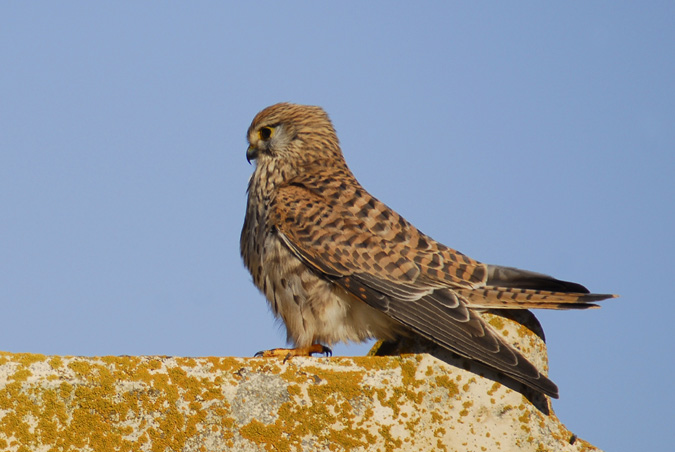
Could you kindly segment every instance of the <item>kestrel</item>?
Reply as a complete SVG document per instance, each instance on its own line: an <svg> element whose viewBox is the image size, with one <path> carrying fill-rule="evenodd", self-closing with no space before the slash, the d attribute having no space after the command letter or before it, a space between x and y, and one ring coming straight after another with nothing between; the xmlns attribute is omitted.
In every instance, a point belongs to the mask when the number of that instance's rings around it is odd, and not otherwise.
<svg viewBox="0 0 675 452"><path fill-rule="evenodd" d="M593 302L613 297L609 294L593 294L581 285L533 272L481 263L430 238L365 190L347 167L333 125L321 107L281 103L266 108L256 115L248 130L247 160L257 162L249 183L246 214L240 242L241 254L255 284L264 294L274 313L285 324L288 340L298 348L267 351L263 355L279 355L278 350L294 355L331 352L327 346L342 341L360 342L372 338L390 340L415 333L458 354L489 366L538 391L558 398L558 387L487 324L479 313L487 309L573 309L598 307Z"/></svg>

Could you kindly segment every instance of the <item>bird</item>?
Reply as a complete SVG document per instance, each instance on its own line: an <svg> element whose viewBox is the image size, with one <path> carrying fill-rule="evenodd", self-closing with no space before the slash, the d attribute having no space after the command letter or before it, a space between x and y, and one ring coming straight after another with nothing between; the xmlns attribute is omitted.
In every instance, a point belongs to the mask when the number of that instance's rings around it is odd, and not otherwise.
<svg viewBox="0 0 675 452"><path fill-rule="evenodd" d="M547 275L515 268L482 263L429 237L363 188L346 164L335 129L326 112L320 107L283 102L269 106L255 116L247 132L246 160L256 162L248 186L245 218L240 239L240 253L255 285L264 295L274 314L285 326L288 341L295 348L279 348L260 352L255 356L310 356L314 354L331 355L331 346L339 342L361 342L372 339L393 341L405 336L417 335L455 353L488 366L541 393L558 399L558 387L494 330L481 315L487 310L544 308L549 309L583 309L599 307L594 302L617 296L612 294L594 294L580 284L556 279Z"/></svg>

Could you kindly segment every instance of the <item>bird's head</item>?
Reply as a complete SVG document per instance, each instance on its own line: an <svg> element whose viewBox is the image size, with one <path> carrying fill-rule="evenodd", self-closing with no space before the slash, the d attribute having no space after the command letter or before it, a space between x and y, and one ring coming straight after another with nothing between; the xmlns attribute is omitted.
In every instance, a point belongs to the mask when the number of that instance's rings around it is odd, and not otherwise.
<svg viewBox="0 0 675 452"><path fill-rule="evenodd" d="M285 164L295 166L301 166L322 161L329 161L335 164L344 162L336 133L328 116L322 108L315 106L309 106L286 103L279 103L266 108L257 114L249 128L247 134L249 145L246 155L248 161L257 160L260 165L275 160L281 160Z"/></svg>

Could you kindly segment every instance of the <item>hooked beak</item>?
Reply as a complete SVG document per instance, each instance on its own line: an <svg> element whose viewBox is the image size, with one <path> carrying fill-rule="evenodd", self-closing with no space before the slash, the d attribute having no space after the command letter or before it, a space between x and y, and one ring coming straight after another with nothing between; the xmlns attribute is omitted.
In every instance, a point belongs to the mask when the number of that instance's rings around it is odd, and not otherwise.
<svg viewBox="0 0 675 452"><path fill-rule="evenodd" d="M258 156L258 149L254 147L252 145L248 147L246 154L246 158L248 163L250 164L251 160L255 160Z"/></svg>

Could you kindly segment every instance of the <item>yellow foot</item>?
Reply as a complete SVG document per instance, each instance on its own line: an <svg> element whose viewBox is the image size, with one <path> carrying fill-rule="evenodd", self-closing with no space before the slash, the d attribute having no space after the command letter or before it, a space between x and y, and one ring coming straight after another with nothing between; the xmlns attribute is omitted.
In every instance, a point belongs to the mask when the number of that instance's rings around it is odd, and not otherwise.
<svg viewBox="0 0 675 452"><path fill-rule="evenodd" d="M308 347L292 348L294 349L279 348L257 352L254 356L267 358L274 357L283 357L285 362L290 358L294 356L301 356L308 357L314 354L322 354L326 356L332 356L332 350L328 347L317 343Z"/></svg>

